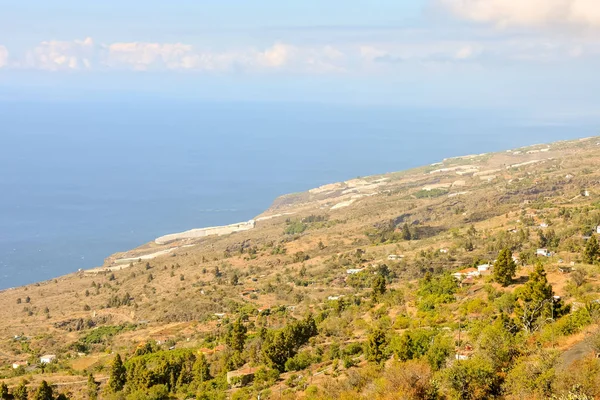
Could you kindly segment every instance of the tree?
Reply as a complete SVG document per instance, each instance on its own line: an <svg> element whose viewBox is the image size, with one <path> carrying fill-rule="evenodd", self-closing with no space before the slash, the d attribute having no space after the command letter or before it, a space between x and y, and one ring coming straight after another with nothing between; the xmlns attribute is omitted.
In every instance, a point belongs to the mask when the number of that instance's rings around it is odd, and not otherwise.
<svg viewBox="0 0 600 400"><path fill-rule="evenodd" d="M470 239L466 241L465 246L465 250L468 252L472 252L474 249L474 245L472 241Z"/></svg>
<svg viewBox="0 0 600 400"><path fill-rule="evenodd" d="M193 366L193 371L194 379L201 383L207 381L211 379L209 365L205 356L202 352L197 358Z"/></svg>
<svg viewBox="0 0 600 400"><path fill-rule="evenodd" d="M378 298L386 292L386 282L384 276L380 274L377 274L374 279L372 285L373 292L372 293L372 297L375 302Z"/></svg>
<svg viewBox="0 0 600 400"><path fill-rule="evenodd" d="M520 324L525 331L530 332L535 331L538 327L537 322L542 315L552 310L553 304L553 292L552 287L548 282L545 271L541 263L538 262L534 270L529 276L528 282L518 290L517 297L519 301L516 306L515 311Z"/></svg>
<svg viewBox="0 0 600 400"><path fill-rule="evenodd" d="M41 384L40 385L35 393L34 398L34 400L53 400L53 391L52 389L45 380L42 380Z"/></svg>
<svg viewBox="0 0 600 400"><path fill-rule="evenodd" d="M296 355L300 347L306 343L311 337L316 336L318 332L316 322L311 314L308 314L303 320L297 321L287 325L284 329L268 331L265 338L262 348L263 355L270 365L282 373L285 369L285 364L288 359Z"/></svg>
<svg viewBox="0 0 600 400"><path fill-rule="evenodd" d="M234 272L231 278L230 283L232 286L236 286L239 282L239 278L237 273L235 272Z"/></svg>
<svg viewBox="0 0 600 400"><path fill-rule="evenodd" d="M234 323L229 325L227 333L225 339L226 345L232 350L241 353L244 349L247 333L247 329L239 317Z"/></svg>
<svg viewBox="0 0 600 400"><path fill-rule="evenodd" d="M28 383L24 380L22 380L19 385L15 388L13 392L13 396L15 400L28 400L28 390L26 384Z"/></svg>
<svg viewBox="0 0 600 400"><path fill-rule="evenodd" d="M9 399L9 395L8 386L3 382L1 383L0 384L0 399L3 400Z"/></svg>
<svg viewBox="0 0 600 400"><path fill-rule="evenodd" d="M98 384L91 373L89 373L88 376L87 386L88 396L89 400L96 400L98 397Z"/></svg>
<svg viewBox="0 0 600 400"><path fill-rule="evenodd" d="M403 226L402 231L402 238L405 240L409 241L412 239L412 235L409 227L407 223L406 222Z"/></svg>
<svg viewBox="0 0 600 400"><path fill-rule="evenodd" d="M478 357L475 357L459 363L455 363L452 367L446 370L446 380L454 398L467 400L471 400L493 398L500 392L499 377L494 371L492 366L488 361Z"/></svg>
<svg viewBox="0 0 600 400"><path fill-rule="evenodd" d="M592 235L590 239L587 242L586 246L584 250L583 257L584 262L590 264L594 264L597 260L600 253L600 247L597 239L595 235Z"/></svg>
<svg viewBox="0 0 600 400"><path fill-rule="evenodd" d="M118 392L122 390L126 382L126 370L121 358L120 354L117 353L114 359L112 364L108 383L108 387L111 392Z"/></svg>
<svg viewBox="0 0 600 400"><path fill-rule="evenodd" d="M500 253L494 266L494 279L503 286L505 287L511 284L516 272L516 265L512 257L512 252L508 248L504 248Z"/></svg>
<svg viewBox="0 0 600 400"><path fill-rule="evenodd" d="M370 334L367 340L366 346L366 350L367 360L373 362L378 363L382 363L387 357L387 352L386 348L388 342L385 330L381 328L377 328Z"/></svg>

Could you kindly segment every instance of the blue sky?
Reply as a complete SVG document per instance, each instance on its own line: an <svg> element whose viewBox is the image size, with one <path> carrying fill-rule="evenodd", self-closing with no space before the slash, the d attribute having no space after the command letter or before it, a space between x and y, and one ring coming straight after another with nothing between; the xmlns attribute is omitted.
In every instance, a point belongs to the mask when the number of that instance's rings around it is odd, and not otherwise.
<svg viewBox="0 0 600 400"><path fill-rule="evenodd" d="M214 100L315 101L432 106L497 107L528 107L541 110L559 110L570 115L592 113L598 108L600 83L596 77L600 64L600 5L591 0L340 0L170 1L146 0L83 2L61 0L20 2L0 0L0 98L45 96L49 98L107 96L122 92Z"/></svg>

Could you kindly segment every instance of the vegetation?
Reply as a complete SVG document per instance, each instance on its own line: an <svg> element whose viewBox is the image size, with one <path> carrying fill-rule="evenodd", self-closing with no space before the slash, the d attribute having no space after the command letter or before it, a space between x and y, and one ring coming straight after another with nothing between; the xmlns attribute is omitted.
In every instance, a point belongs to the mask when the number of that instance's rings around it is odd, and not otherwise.
<svg viewBox="0 0 600 400"><path fill-rule="evenodd" d="M552 144L551 162L540 154L540 163L506 168L537 157L504 153L483 158L446 160L443 165L500 171L492 182L467 174L460 177L460 191L453 186L457 179L456 171L430 173L429 168L344 183L278 199L254 230L200 239L191 246L149 244L133 251L134 256L147 254L149 247L175 249L151 260L141 259L109 270L83 271L52 281L1 292L0 361L0 399L241 399L420 399L583 399L600 397L600 277L599 248L596 231L600 221L600 201L579 193L600 180L596 140ZM348 206L333 208L357 193L368 192ZM40 355L55 354L56 360L42 365ZM423 188L438 183L450 189L428 191ZM472 272L474 267L489 263L491 271ZM538 254L537 248L549 249L550 253ZM455 275L465 269L473 276Z"/></svg>

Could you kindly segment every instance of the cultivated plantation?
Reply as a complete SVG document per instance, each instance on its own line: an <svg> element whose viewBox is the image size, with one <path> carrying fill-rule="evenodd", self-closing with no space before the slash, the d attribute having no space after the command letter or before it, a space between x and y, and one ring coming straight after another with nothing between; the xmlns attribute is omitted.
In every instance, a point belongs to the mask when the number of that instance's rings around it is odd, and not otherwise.
<svg viewBox="0 0 600 400"><path fill-rule="evenodd" d="M236 231L220 235L175 235L108 258L104 266L0 293L0 399L309 399L588 399L600 397L600 231L600 137L457 158L413 170L351 180L277 198L270 209Z"/></svg>

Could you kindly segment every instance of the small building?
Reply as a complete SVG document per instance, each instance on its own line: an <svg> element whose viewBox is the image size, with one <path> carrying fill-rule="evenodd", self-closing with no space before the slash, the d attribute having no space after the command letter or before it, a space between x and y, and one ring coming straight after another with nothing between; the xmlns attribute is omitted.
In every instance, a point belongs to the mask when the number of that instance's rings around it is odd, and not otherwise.
<svg viewBox="0 0 600 400"><path fill-rule="evenodd" d="M56 355L45 355L41 357L40 358L40 363L43 364L48 364L52 362L56 359Z"/></svg>
<svg viewBox="0 0 600 400"><path fill-rule="evenodd" d="M600 234L600 225L596 227L596 233L599 234Z"/></svg>
<svg viewBox="0 0 600 400"><path fill-rule="evenodd" d="M563 273L564 274L572 272L574 270L570 267L566 266L562 266L558 268L559 272Z"/></svg>
<svg viewBox="0 0 600 400"><path fill-rule="evenodd" d="M357 274L363 271L363 269L348 269L347 268L346 273L350 275L355 274Z"/></svg>
<svg viewBox="0 0 600 400"><path fill-rule="evenodd" d="M487 274L491 272L491 268L492 268L490 264L483 264L478 266L477 265L477 269L481 275Z"/></svg>
<svg viewBox="0 0 600 400"><path fill-rule="evenodd" d="M549 257L551 256L551 252L547 251L549 250L545 248L540 248L536 250L536 255L540 256Z"/></svg>
<svg viewBox="0 0 600 400"><path fill-rule="evenodd" d="M388 255L387 259L390 261L396 261L400 259L404 258L404 255L400 255L390 254L392 255Z"/></svg>
<svg viewBox="0 0 600 400"><path fill-rule="evenodd" d="M546 223L541 223L540 226L542 228L548 228L549 225Z"/></svg>
<svg viewBox="0 0 600 400"><path fill-rule="evenodd" d="M450 251L448 249L444 248L443 248L439 250L440 252L441 253L446 254Z"/></svg>
<svg viewBox="0 0 600 400"><path fill-rule="evenodd" d="M452 274L457 280L461 281L465 278L472 277L476 277L480 276L480 271L476 268L467 268Z"/></svg>
<svg viewBox="0 0 600 400"><path fill-rule="evenodd" d="M344 295L337 295L335 296L328 296L327 300L332 301L336 301L344 297Z"/></svg>
<svg viewBox="0 0 600 400"><path fill-rule="evenodd" d="M12 367L13 369L17 369L21 367L23 367L24 368L28 366L28 363L23 361L13 362Z"/></svg>

